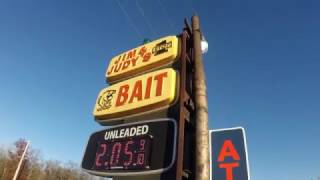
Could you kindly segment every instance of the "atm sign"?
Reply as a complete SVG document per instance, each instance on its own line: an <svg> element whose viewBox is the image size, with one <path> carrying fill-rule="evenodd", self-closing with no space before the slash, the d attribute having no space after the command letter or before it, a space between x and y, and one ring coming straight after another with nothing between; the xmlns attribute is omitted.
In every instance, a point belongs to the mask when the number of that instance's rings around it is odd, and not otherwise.
<svg viewBox="0 0 320 180"><path fill-rule="evenodd" d="M245 132L243 128L239 127L238 128L234 128L215 130L210 130L210 170L211 180L250 180L249 167L247 149L246 143Z"/></svg>
<svg viewBox="0 0 320 180"><path fill-rule="evenodd" d="M110 62L106 73L106 77L109 83L113 83L134 75L154 69L159 67L168 65L174 62L177 58L179 54L179 43L178 45L179 39L175 36L168 36L162 38L143 45L123 53L112 58Z"/></svg>
<svg viewBox="0 0 320 180"><path fill-rule="evenodd" d="M106 88L101 91L97 99L93 112L94 116L98 121L132 115L136 113L139 113L159 108L162 108L171 105L174 101L176 97L176 82L177 76L175 71L171 68L167 68L133 78L113 85Z"/></svg>

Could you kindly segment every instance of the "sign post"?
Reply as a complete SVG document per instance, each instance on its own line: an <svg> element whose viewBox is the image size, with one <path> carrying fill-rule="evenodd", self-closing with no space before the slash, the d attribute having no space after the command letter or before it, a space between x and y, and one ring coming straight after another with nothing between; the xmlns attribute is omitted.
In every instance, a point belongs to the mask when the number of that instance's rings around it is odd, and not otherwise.
<svg viewBox="0 0 320 180"><path fill-rule="evenodd" d="M210 180L250 180L249 167L247 149L245 133L244 129L240 127L236 128L225 129L215 130L210 130L209 135L210 133Z"/></svg>
<svg viewBox="0 0 320 180"><path fill-rule="evenodd" d="M191 87L190 83L192 74L191 60L189 43L191 35L185 32L178 36L167 36L132 49L113 57L110 62L106 72L106 78L110 85L99 92L93 111L93 116L98 123L104 126L110 126L109 129L96 132L91 135L87 144L82 163L82 169L88 173L100 176L111 177L115 180L138 179L153 180L176 179L182 179L183 171L189 172L193 171L190 164L186 170L184 159L185 141L191 142L191 136L185 140L185 128L184 123L188 120L191 124L192 106L192 91L186 89ZM192 156L191 152L187 152L188 157Z"/></svg>
<svg viewBox="0 0 320 180"><path fill-rule="evenodd" d="M193 25L192 29L185 18L185 26L182 33L177 36L167 36L147 43L122 53L112 58L106 71L106 79L110 86L101 90L97 98L93 113L95 120L103 126L110 126L109 128L92 134L89 139L82 162L82 168L87 172L95 175L113 177L114 180L135 180L139 179L150 180L181 180L190 179L205 180L209 176L207 172L208 146L207 118L204 73L201 55L199 22L197 17L192 18Z"/></svg>

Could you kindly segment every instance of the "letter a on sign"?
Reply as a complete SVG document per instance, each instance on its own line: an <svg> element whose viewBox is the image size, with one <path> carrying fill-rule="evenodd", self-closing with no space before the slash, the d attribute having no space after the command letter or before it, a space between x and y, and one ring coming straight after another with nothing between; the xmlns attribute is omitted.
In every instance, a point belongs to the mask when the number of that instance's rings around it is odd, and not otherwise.
<svg viewBox="0 0 320 180"><path fill-rule="evenodd" d="M246 145L245 133L243 128L239 127L240 128L235 128L216 130L210 130L210 176L211 180L250 180L250 179L247 150Z"/></svg>

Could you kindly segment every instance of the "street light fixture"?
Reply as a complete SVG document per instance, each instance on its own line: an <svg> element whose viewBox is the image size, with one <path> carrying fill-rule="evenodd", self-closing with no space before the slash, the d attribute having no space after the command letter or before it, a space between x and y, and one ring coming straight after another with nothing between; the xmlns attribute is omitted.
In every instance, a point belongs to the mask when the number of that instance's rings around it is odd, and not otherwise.
<svg viewBox="0 0 320 180"><path fill-rule="evenodd" d="M208 43L205 38L204 35L201 35L201 50L202 54L206 54L208 50Z"/></svg>

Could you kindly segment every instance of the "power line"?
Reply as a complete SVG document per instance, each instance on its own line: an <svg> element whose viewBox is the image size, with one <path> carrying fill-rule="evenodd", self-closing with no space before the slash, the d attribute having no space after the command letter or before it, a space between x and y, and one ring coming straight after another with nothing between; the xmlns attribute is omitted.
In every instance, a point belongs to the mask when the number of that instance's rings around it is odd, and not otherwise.
<svg viewBox="0 0 320 180"><path fill-rule="evenodd" d="M136 6L146 22L146 23L153 34L156 36L157 34L153 28L152 27L151 23L150 23L145 15L143 8L139 5L138 0L136 0Z"/></svg>
<svg viewBox="0 0 320 180"><path fill-rule="evenodd" d="M158 0L158 2L160 5L162 9L166 15L169 22L169 23L174 30L175 30L175 25L174 20L173 22L167 11L165 7L161 1L162 0Z"/></svg>
<svg viewBox="0 0 320 180"><path fill-rule="evenodd" d="M126 17L133 28L140 38L143 39L143 37L139 30L135 25L133 21L132 21L130 17L126 11L122 6L119 1L120 0L116 0L117 3L119 7L122 11Z"/></svg>

